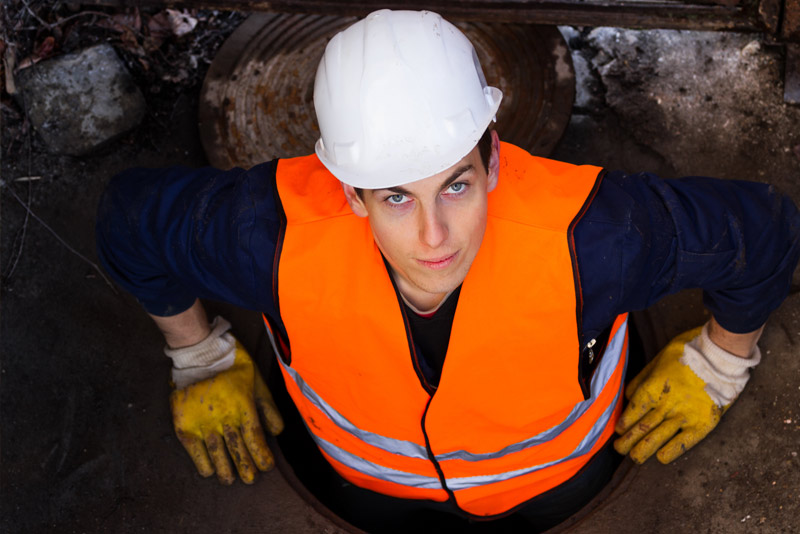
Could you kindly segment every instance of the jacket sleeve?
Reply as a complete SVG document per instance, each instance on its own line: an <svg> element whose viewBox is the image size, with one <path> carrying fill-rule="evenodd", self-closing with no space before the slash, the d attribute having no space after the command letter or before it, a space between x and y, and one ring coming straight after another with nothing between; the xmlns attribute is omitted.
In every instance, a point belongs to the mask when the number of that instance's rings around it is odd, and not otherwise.
<svg viewBox="0 0 800 534"><path fill-rule="evenodd" d="M100 201L96 225L97 250L102 264L118 284L134 295L149 313L160 316L174 315L188 309L197 297L227 302L275 315L275 300L272 294L272 267L280 222L275 195L275 161L254 167L250 170L236 169L221 171L209 168L194 170L183 167L156 170L139 168L125 171L112 179Z"/></svg>
<svg viewBox="0 0 800 534"><path fill-rule="evenodd" d="M794 203L771 186L761 183L694 177L670 180L644 173L631 175L613 171L607 174L589 208L575 229L576 252L583 291L583 314L584 332L602 330L618 313L646 308L664 296L689 288L703 288L704 303L723 327L735 333L750 332L760 327L787 296L800 253L800 216Z"/></svg>

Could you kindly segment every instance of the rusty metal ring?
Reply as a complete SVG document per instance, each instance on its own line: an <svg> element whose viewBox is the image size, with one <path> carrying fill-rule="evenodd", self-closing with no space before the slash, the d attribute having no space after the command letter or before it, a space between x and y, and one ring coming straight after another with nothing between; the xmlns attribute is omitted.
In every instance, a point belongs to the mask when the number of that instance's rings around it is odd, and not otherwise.
<svg viewBox="0 0 800 534"><path fill-rule="evenodd" d="M325 46L332 36L357 20L353 17L295 14L259 13L251 16L229 37L215 58L206 76L200 98L199 121L201 139L210 163L218 168L247 167L278 157L290 157L310 154L319 135L312 102L314 75ZM502 138L541 156L547 156L556 145L568 123L574 96L574 72L568 48L556 27L519 24L456 22L473 43L483 66L488 84L503 90L504 98L498 114L497 130Z"/></svg>

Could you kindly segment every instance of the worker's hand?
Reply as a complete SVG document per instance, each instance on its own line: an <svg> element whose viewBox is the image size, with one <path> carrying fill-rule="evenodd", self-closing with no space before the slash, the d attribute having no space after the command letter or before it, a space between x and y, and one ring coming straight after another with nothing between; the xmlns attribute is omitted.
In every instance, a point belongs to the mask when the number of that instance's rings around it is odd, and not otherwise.
<svg viewBox="0 0 800 534"><path fill-rule="evenodd" d="M718 423L721 417L742 390L749 377L749 368L760 362L760 352L757 346L750 358L740 358L723 350L708 338L706 326L686 332L676 337L627 386L626 393L629 403L618 422L615 431L622 436L615 441L614 447L621 454L629 454L634 461L641 464L658 450L657 457L662 463L669 463L703 439Z"/></svg>
<svg viewBox="0 0 800 534"><path fill-rule="evenodd" d="M229 453L243 482L252 483L255 478L255 468L265 472L275 464L265 439L257 410L261 410L271 434L276 435L283 429L283 422L270 393L248 353L233 336L220 326L218 317L209 339L203 341L208 361L208 345L229 346L229 350L205 368L213 367L213 376L189 384L181 383L186 377L182 370L191 370L195 378L201 375L199 366L173 370L173 379L179 387L169 396L176 434L202 476L207 477L216 472L219 480L224 484L231 484L235 479L228 457ZM166 350L169 355L186 349ZM225 366L225 360L232 360L232 364ZM183 359L172 357L176 364ZM198 352L197 346L188 348Z"/></svg>

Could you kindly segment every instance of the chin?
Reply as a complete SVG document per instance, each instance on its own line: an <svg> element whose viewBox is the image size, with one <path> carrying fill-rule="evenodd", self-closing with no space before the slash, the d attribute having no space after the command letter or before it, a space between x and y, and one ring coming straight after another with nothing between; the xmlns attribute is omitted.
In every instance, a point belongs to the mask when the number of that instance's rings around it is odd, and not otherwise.
<svg viewBox="0 0 800 534"><path fill-rule="evenodd" d="M441 293L449 293L458 287L463 281L465 277L454 275L450 275L445 278L429 277L419 281L418 286L426 292L438 294Z"/></svg>

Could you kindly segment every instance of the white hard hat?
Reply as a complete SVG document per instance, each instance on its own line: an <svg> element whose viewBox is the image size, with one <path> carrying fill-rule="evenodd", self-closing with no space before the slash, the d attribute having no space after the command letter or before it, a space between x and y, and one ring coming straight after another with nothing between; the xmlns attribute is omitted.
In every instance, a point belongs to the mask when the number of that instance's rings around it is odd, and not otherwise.
<svg viewBox="0 0 800 534"><path fill-rule="evenodd" d="M315 146L317 156L336 178L355 187L373 189L393 187L429 177L454 165L474 148L496 113L502 98L501 90L487 85L473 46L460 30L437 14L429 11L401 11L381 10L372 13L336 35L328 44L317 71L314 92L314 102L321 135Z"/></svg>

